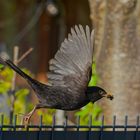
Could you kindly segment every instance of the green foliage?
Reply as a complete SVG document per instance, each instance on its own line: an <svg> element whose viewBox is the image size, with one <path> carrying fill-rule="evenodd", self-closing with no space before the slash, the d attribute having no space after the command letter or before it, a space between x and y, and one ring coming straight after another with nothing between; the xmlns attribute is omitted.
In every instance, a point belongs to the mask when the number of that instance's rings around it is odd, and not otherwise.
<svg viewBox="0 0 140 140"><path fill-rule="evenodd" d="M6 94L11 88L11 82L13 75L13 71L10 69L6 67L5 69L1 70L0 75L1 79L0 77L0 94Z"/></svg>
<svg viewBox="0 0 140 140"><path fill-rule="evenodd" d="M98 80L98 76L96 72L96 64L94 62L92 65L92 73L90 81L88 85L89 86L95 86L97 84Z"/></svg>
<svg viewBox="0 0 140 140"><path fill-rule="evenodd" d="M29 90L27 89L22 89L18 90L16 93L15 91L15 95L16 99L14 104L15 106L15 111L14 109L15 113L23 113L24 112L25 114L26 110L25 106L26 102L26 98L29 93Z"/></svg>
<svg viewBox="0 0 140 140"><path fill-rule="evenodd" d="M53 119L52 121L53 117L54 113L55 115L56 110L54 109L47 109L46 113L43 112L45 111L39 110L38 109L38 113L39 117L41 114L43 116L43 120L42 120L44 124L50 124L51 126Z"/></svg>
<svg viewBox="0 0 140 140"><path fill-rule="evenodd" d="M2 95L7 97L5 102L6 102L9 109L9 111L10 111L11 106L12 103L11 98L12 94L11 92L12 82L13 74L13 70L12 70L8 67L2 68L4 67L1 67L0 72L0 94L2 94ZM29 93L29 89L25 88L19 89L17 84L16 87L14 95L15 99L14 104L14 112L12 113L17 114L21 113L24 114L25 114L27 110L27 107L32 105L31 104L30 102L26 102L26 98ZM4 122L4 123L8 123L9 119L8 119L10 112L9 112L9 113L9 114L4 114L5 117ZM3 106L2 104L0 107L2 108ZM26 71L29 73L27 70L23 70Z"/></svg>
<svg viewBox="0 0 140 140"><path fill-rule="evenodd" d="M92 116L92 124L95 125L100 125L101 123L98 119L99 116L102 111L100 107L95 103L93 104L94 103L89 103L89 104L82 108L80 111L76 112L75 116L76 114L76 116L80 116L80 123L83 125L87 125L89 120L89 116L93 115ZM91 79L88 86L95 86L97 84L98 80L98 76L96 72L96 65L97 64L93 63L92 68L92 74Z"/></svg>
<svg viewBox="0 0 140 140"><path fill-rule="evenodd" d="M80 116L80 124L83 125L88 125L89 121L89 116L92 116L92 124L95 125L100 125L101 123L98 119L99 115L102 111L100 107L95 103L96 104L90 103L89 104L82 108L80 111L76 112L75 116L76 114L76 116Z"/></svg>
<svg viewBox="0 0 140 140"><path fill-rule="evenodd" d="M0 65L0 69L2 69L4 67L1 63Z"/></svg>
<svg viewBox="0 0 140 140"><path fill-rule="evenodd" d="M7 91L8 93L8 91L11 86L12 85L8 82L1 82L1 79L0 82L0 94L5 94Z"/></svg>

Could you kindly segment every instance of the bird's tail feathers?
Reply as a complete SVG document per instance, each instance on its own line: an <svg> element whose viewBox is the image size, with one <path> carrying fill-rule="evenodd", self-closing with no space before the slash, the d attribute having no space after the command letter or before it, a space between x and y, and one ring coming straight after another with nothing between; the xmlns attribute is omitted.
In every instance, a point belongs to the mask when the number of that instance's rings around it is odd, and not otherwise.
<svg viewBox="0 0 140 140"><path fill-rule="evenodd" d="M5 57L0 57L0 63L4 65L7 65L11 68L21 76L25 79L29 81L30 81L33 79L25 73L19 68L10 60Z"/></svg>

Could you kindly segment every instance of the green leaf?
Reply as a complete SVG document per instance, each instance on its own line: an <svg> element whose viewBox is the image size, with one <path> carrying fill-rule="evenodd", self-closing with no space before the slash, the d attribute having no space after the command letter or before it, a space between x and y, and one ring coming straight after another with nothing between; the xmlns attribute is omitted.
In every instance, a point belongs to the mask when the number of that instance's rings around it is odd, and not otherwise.
<svg viewBox="0 0 140 140"><path fill-rule="evenodd" d="M25 95L29 94L29 90L27 89L21 89L19 90L15 93L15 95L16 97L22 95L23 96L27 96Z"/></svg>
<svg viewBox="0 0 140 140"><path fill-rule="evenodd" d="M29 90L27 89L22 89L18 90L15 94L16 98L16 100L18 100L22 103L24 104L26 99L26 97L29 93Z"/></svg>
<svg viewBox="0 0 140 140"><path fill-rule="evenodd" d="M4 66L5 65L0 64L0 68L1 70Z"/></svg>
<svg viewBox="0 0 140 140"><path fill-rule="evenodd" d="M14 107L14 112L21 113L25 112L25 107L24 102L23 104L20 100L16 100L14 103L15 109Z"/></svg>
<svg viewBox="0 0 140 140"><path fill-rule="evenodd" d="M95 86L97 84L98 80L98 76L96 72L96 64L94 62L92 65L92 73L90 81L88 85L89 86Z"/></svg>
<svg viewBox="0 0 140 140"><path fill-rule="evenodd" d="M10 82L6 82L0 81L0 94L4 94L8 92L9 91L11 87L11 83Z"/></svg>
<svg viewBox="0 0 140 140"><path fill-rule="evenodd" d="M42 115L43 115L43 123L46 124L52 124L53 118L54 117L52 117L56 110L54 109L47 109L47 112L45 114L44 111L38 110L37 112L39 116Z"/></svg>
<svg viewBox="0 0 140 140"><path fill-rule="evenodd" d="M88 85L89 86L95 86L97 82L97 78L93 76L92 76L90 81Z"/></svg>
<svg viewBox="0 0 140 140"><path fill-rule="evenodd" d="M13 77L13 70L7 67L5 69L0 72L0 74L3 78L4 76L5 81L10 81L10 83Z"/></svg>
<svg viewBox="0 0 140 140"><path fill-rule="evenodd" d="M97 104L90 103L88 104L80 110L74 114L77 116L80 116L80 121L81 125L87 125L89 121L89 116L92 115L92 124L100 124L100 120L99 122L98 118L102 110L101 109Z"/></svg>

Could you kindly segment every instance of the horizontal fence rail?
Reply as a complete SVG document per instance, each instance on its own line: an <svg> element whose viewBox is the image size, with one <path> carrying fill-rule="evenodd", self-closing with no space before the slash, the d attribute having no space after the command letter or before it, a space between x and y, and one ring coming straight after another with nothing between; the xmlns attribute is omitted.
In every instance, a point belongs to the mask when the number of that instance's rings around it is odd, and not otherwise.
<svg viewBox="0 0 140 140"><path fill-rule="evenodd" d="M13 124L4 124L4 115L1 115L0 126L0 140L13 140L11 139L18 140L45 140L94 140L140 140L140 126L139 124L140 118L138 115L136 118L136 123L133 125L129 125L128 122L128 116L125 116L124 122L125 123L121 125L117 125L116 116L113 117L113 120L112 125L105 125L104 120L104 115L101 120L101 125L96 126L92 124L92 116L89 116L89 121L88 125L80 125L80 116L77 117L76 122L75 124L71 125L68 124L68 120L67 116L66 118L63 125L57 125L56 122L55 115L53 118L52 125L43 124L43 118L44 117L40 116L40 121L38 125L29 124L28 126L20 125L17 124L17 116L15 115L13 120Z"/></svg>

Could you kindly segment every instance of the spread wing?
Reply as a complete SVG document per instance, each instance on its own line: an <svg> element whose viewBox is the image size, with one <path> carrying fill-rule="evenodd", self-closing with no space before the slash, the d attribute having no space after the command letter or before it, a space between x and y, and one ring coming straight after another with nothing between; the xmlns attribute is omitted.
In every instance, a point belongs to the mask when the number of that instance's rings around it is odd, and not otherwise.
<svg viewBox="0 0 140 140"><path fill-rule="evenodd" d="M73 92L79 92L83 91L84 92L87 87L88 83L90 79L90 73L92 64L93 54L93 46L94 36L94 32L93 30L90 34L90 30L88 26L87 25L85 31L81 25L78 26L75 26L75 27L71 29L71 33L69 35L68 33L68 38L63 41L65 42L62 43L60 48L55 55L55 57L50 61L49 65L48 82L53 85L58 86L66 87L69 90Z"/></svg>

